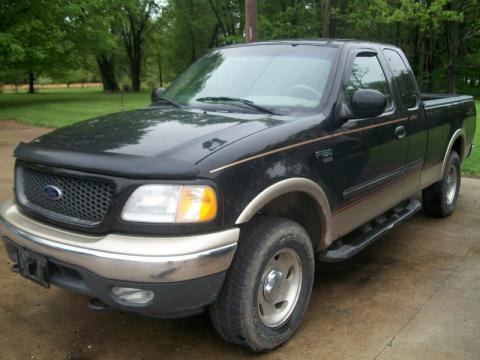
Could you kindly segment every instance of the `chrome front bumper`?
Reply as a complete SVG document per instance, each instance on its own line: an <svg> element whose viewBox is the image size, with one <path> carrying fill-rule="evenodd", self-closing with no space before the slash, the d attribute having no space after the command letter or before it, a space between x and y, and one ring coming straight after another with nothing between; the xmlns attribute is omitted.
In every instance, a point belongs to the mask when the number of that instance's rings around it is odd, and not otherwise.
<svg viewBox="0 0 480 360"><path fill-rule="evenodd" d="M0 207L0 233L17 245L47 257L86 269L103 278L124 281L151 283L168 283L195 279L225 271L229 267L234 255L239 235L239 227L218 232L191 236L163 237L130 236L118 234L110 234L103 236L95 236L72 232L37 221L23 214L11 199Z"/></svg>

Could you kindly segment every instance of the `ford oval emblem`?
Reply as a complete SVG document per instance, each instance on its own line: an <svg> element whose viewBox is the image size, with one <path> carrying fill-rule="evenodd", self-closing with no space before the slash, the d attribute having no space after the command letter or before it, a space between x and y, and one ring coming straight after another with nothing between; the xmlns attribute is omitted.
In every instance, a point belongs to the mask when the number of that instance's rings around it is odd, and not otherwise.
<svg viewBox="0 0 480 360"><path fill-rule="evenodd" d="M59 187L52 185L46 185L43 190L45 195L50 199L53 200L57 200L61 199L63 195L63 191Z"/></svg>

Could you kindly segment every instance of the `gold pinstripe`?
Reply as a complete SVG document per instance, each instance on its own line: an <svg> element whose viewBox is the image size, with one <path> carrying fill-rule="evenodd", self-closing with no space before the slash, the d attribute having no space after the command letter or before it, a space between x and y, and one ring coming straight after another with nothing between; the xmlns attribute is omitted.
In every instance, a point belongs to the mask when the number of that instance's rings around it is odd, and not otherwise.
<svg viewBox="0 0 480 360"><path fill-rule="evenodd" d="M328 135L316 138L293 144L282 147L262 153L233 162L222 166L212 170L210 170L210 173L214 173L240 164L266 156L299 147L305 145L318 142L325 140L334 138L375 128L384 126L389 125L410 119L413 120L413 117L403 117L401 118L378 124L371 125L347 131L341 131Z"/></svg>

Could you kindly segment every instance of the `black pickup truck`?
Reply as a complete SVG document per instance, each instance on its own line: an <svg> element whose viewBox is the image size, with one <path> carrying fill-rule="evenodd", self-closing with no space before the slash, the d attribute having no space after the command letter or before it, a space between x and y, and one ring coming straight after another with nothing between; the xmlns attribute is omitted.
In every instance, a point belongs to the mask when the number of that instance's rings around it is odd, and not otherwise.
<svg viewBox="0 0 480 360"><path fill-rule="evenodd" d="M475 109L472 96L422 95L405 56L396 46L358 41L324 40L320 41L280 41L231 46L212 51L187 69L165 92L155 92L153 103L147 108L99 117L54 131L15 148L15 197L0 208L0 227L7 253L14 263L12 270L46 287L55 285L92 297L91 307L109 307L161 317L187 316L209 309L214 328L225 340L259 351L271 350L291 337L306 311L312 289L316 261L337 261L349 258L422 208L429 216L446 217L455 209L460 185L460 164L471 153L475 126Z"/></svg>

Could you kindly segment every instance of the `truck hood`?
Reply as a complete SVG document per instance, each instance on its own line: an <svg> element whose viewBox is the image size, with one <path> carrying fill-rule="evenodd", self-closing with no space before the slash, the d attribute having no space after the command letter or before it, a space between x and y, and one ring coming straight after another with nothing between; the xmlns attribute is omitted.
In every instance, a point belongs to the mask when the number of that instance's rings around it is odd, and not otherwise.
<svg viewBox="0 0 480 360"><path fill-rule="evenodd" d="M164 109L151 107L143 109L113 114L92 119L53 131L34 140L28 144L21 143L16 149L14 154L18 159L49 165L87 171L105 173L122 176L149 177L159 176L166 177L196 177L200 171L198 164L203 158L236 141L257 132L282 122L265 115L253 114L206 113L202 111L177 109Z"/></svg>

